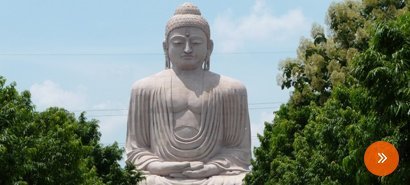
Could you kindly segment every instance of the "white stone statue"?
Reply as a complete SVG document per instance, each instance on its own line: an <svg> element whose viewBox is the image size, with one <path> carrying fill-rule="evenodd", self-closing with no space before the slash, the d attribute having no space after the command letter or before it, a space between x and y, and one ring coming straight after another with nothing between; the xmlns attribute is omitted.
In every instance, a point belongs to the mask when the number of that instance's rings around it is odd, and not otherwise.
<svg viewBox="0 0 410 185"><path fill-rule="evenodd" d="M166 58L166 69L156 74L138 81L134 84L132 88L128 119L126 146L127 160L131 162L145 174L146 180L140 184L215 185L242 184L242 179L249 170L251 156L250 139L250 126L248 110L246 88L238 81L209 71L210 57L213 47L213 42L210 38L210 31L208 23L202 16L198 8L190 3L185 3L177 9L173 17L168 21L163 45Z"/></svg>

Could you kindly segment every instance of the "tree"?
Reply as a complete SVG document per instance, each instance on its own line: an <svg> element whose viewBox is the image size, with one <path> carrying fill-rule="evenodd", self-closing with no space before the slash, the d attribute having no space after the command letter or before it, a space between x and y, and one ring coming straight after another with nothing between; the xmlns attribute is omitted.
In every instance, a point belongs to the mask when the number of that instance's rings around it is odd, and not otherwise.
<svg viewBox="0 0 410 185"><path fill-rule="evenodd" d="M61 108L50 108L43 112L36 112L35 108L30 99L30 94L27 90L20 93L15 89L16 84L5 85L6 80L0 75L0 184L113 184L136 184L142 177L140 173L135 171L132 165L128 164L123 170L118 163L123 152L116 143L109 146L104 146L99 143L100 137L98 130L98 125L96 120L87 121L84 112L76 119L73 114Z"/></svg>
<svg viewBox="0 0 410 185"><path fill-rule="evenodd" d="M279 81L282 88L295 88L288 103L283 105L275 115L273 123L265 123L264 134L259 136L262 145L254 150L256 159L252 161L253 169L245 178L246 184L405 184L410 182L409 160L410 82L410 51L410 14L406 2L397 0L384 0L378 1L366 0L361 2L357 1L347 1L333 4L328 11L328 24L332 34L326 37L322 28L315 24L312 29L312 39L302 39L296 59L286 59L282 65L283 75ZM386 177L377 177L366 170L363 161L363 157L366 147L378 140L388 141L397 147L400 157L400 164L394 173Z"/></svg>

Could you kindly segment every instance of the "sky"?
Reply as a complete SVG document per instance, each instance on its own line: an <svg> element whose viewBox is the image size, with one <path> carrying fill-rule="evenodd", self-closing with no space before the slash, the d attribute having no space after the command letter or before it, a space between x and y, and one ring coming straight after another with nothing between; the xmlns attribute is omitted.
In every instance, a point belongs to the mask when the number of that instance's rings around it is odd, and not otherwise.
<svg viewBox="0 0 410 185"><path fill-rule="evenodd" d="M79 115L84 110L88 119L98 119L102 135L101 142L107 145L117 141L122 148L125 143L127 112L131 85L136 81L165 69L165 62L162 46L166 23L178 6L186 1L177 1L106 0L44 0L40 1L20 0L0 0L0 76L7 78L7 83L16 82L18 91L29 90L37 110L41 111L51 106L60 106ZM290 1L270 0L229 0L219 1L193 0L209 23L214 44L214 49L211 59L210 71L240 80L247 87L253 146L258 146L257 133L262 133L265 121L272 122L274 112L289 99L290 91L281 89L276 79L280 74L279 65L282 60L295 57L297 48L302 37L310 37L310 29L313 23L322 24L326 29L325 20L327 9L333 0L294 0Z"/></svg>

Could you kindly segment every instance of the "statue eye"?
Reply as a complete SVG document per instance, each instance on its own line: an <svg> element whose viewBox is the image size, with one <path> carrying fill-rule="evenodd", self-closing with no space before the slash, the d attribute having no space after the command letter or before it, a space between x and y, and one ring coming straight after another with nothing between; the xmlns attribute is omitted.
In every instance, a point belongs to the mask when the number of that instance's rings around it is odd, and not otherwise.
<svg viewBox="0 0 410 185"><path fill-rule="evenodd" d="M185 39L184 38L179 36L174 36L176 37L171 38L170 43L176 46L177 46L181 45L185 43Z"/></svg>
<svg viewBox="0 0 410 185"><path fill-rule="evenodd" d="M194 40L190 43L198 45L204 43L200 40Z"/></svg>
<svg viewBox="0 0 410 185"><path fill-rule="evenodd" d="M184 43L180 40L173 40L172 43L176 45L179 45Z"/></svg>
<svg viewBox="0 0 410 185"><path fill-rule="evenodd" d="M191 39L191 44L198 45L203 43L203 40L201 38L195 37Z"/></svg>

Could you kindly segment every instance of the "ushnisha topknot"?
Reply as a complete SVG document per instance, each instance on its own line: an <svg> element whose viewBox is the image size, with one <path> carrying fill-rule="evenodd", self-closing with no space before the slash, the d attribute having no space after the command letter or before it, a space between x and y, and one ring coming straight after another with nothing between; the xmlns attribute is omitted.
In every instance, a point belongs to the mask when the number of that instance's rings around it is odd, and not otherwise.
<svg viewBox="0 0 410 185"><path fill-rule="evenodd" d="M166 25L165 38L168 38L170 32L176 28L188 26L189 27L195 27L199 28L204 32L208 39L210 39L210 30L208 22L201 16L201 13L197 6L191 3L184 3L176 9L174 14L169 20Z"/></svg>

